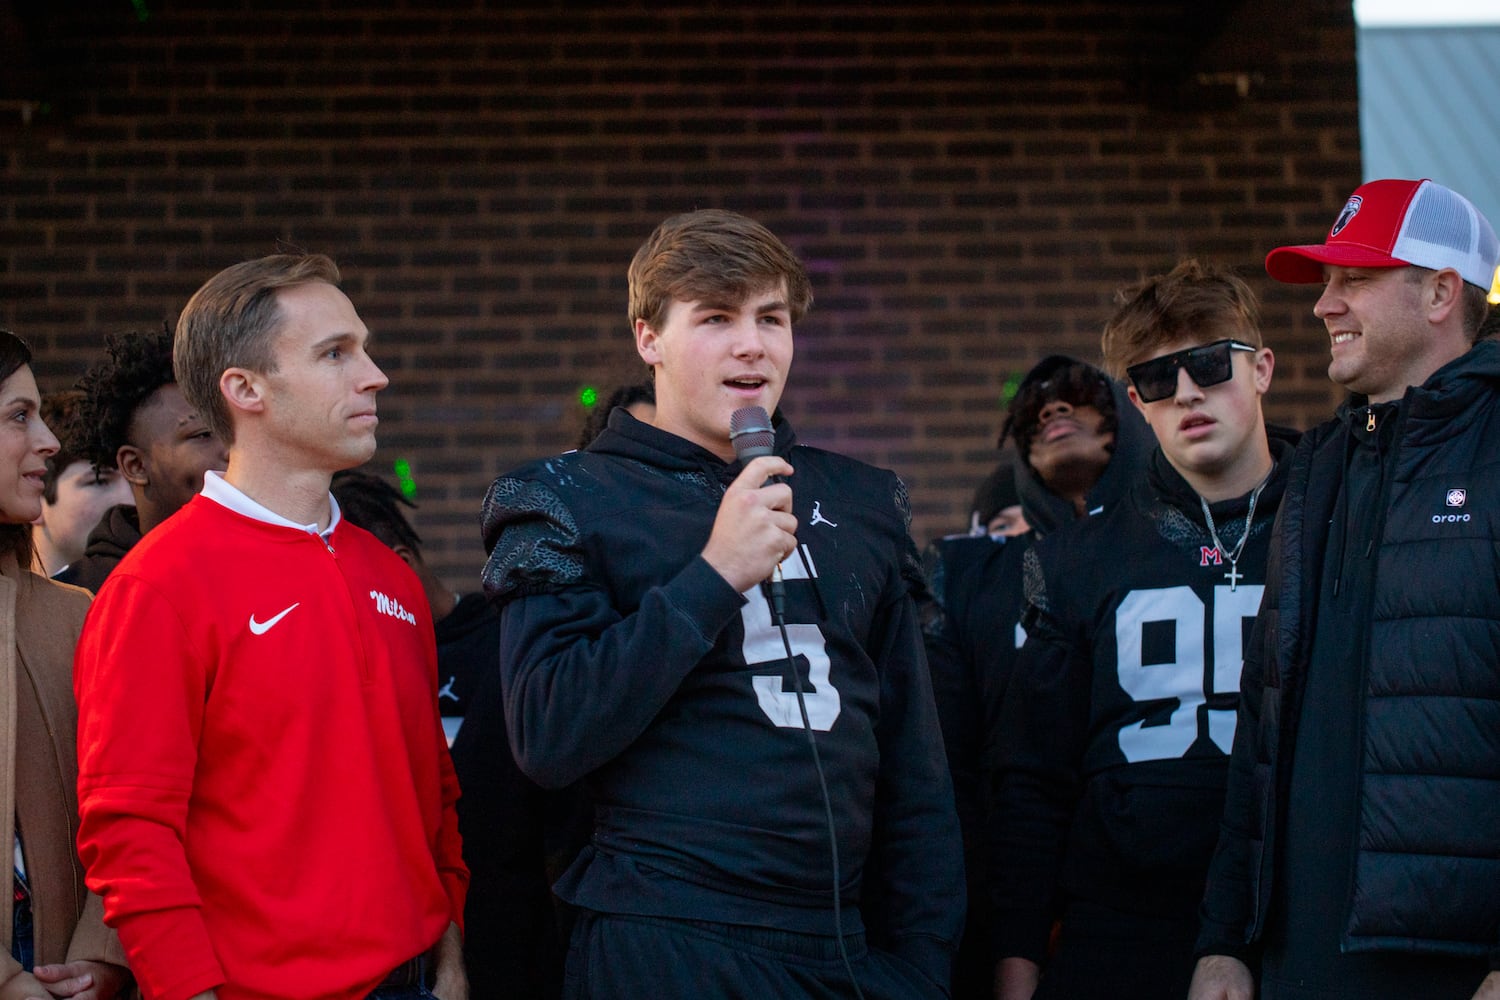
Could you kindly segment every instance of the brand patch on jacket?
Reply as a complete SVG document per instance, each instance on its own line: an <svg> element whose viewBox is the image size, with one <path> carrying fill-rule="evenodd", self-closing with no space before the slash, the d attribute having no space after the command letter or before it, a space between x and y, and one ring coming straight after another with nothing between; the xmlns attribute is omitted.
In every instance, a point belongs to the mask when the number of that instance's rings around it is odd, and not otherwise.
<svg viewBox="0 0 1500 1000"><path fill-rule="evenodd" d="M1468 512L1456 512L1466 504L1466 489L1454 488L1446 491L1445 502L1451 512L1433 514L1430 521L1434 524L1470 522L1472 518Z"/></svg>
<svg viewBox="0 0 1500 1000"><path fill-rule="evenodd" d="M376 590L372 590L369 595L375 603L378 612L400 620L403 620L415 626L416 622L414 615L402 606L400 602Z"/></svg>
<svg viewBox="0 0 1500 1000"><path fill-rule="evenodd" d="M1200 546L1200 567L1206 567L1211 565L1220 566L1223 564L1223 557L1219 550L1216 546Z"/></svg>
<svg viewBox="0 0 1500 1000"><path fill-rule="evenodd" d="M837 528L838 525L824 516L821 511L821 501L815 501L809 522L809 526L813 526L821 524L827 525L832 528Z"/></svg>

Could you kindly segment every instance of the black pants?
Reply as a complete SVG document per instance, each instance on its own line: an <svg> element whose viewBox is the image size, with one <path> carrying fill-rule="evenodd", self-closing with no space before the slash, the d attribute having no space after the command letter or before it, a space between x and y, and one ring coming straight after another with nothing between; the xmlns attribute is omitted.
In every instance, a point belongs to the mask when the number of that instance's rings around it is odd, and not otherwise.
<svg viewBox="0 0 1500 1000"><path fill-rule="evenodd" d="M564 1000L636 1000L647 996L659 1000L763 1000L767 998L823 1000L856 996L837 948L837 938L784 932L771 929L658 918L584 912L576 925L566 964ZM850 963L866 1000L937 1000L947 993L926 979L922 973L896 956L866 947L862 933L845 936Z"/></svg>
<svg viewBox="0 0 1500 1000"><path fill-rule="evenodd" d="M1111 1000L1156 1000L1186 997L1193 969L1197 919L1178 920L1132 914L1091 903L1074 901L1065 912L1056 952L1046 964L1034 1000L1091 1000L1096 997Z"/></svg>

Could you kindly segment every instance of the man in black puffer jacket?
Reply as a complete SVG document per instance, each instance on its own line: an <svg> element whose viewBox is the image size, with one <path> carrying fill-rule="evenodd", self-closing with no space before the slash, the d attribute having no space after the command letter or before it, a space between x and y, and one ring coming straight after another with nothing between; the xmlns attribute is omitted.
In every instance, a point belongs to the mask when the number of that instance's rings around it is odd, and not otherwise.
<svg viewBox="0 0 1500 1000"><path fill-rule="evenodd" d="M1192 1000L1251 997L1257 965L1262 999L1500 997L1500 848L1500 509L1493 498L1500 495L1500 344L1475 341L1500 252L1493 228L1464 198L1430 181L1382 180L1363 185L1350 199L1323 244L1275 249L1265 261L1269 274L1282 282L1326 284L1315 310L1331 334L1330 377L1353 393L1336 418L1303 438L1290 471L1262 609L1246 659L1226 810L1204 903Z"/></svg>

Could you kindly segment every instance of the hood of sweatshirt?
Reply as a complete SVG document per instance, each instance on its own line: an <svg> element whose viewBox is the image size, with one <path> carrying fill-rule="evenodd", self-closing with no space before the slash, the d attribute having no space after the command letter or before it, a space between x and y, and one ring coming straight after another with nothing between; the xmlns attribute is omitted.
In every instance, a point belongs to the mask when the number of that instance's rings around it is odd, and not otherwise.
<svg viewBox="0 0 1500 1000"><path fill-rule="evenodd" d="M662 471L702 479L707 483L715 483L720 490L734 480L744 467L740 461L727 462L701 446L636 419L623 408L617 407L611 414L607 426L585 450L591 453L605 454L640 462ZM797 443L794 431L779 410L771 417L775 438L774 453L785 458Z"/></svg>
<svg viewBox="0 0 1500 1000"><path fill-rule="evenodd" d="M137 509L133 504L119 504L108 509L103 517L90 533L86 543L85 558L111 558L117 562L142 538Z"/></svg>
<svg viewBox="0 0 1500 1000"><path fill-rule="evenodd" d="M1127 496L1132 484L1140 475L1156 443L1153 433L1130 401L1123 384L1110 378L1101 370L1088 365L1109 383L1115 406L1117 425L1111 458L1099 479L1086 495L1086 509L1093 514ZM1028 522L1040 538L1075 519L1071 502L1050 491L1029 464L1022 460L1016 464L1016 480L1022 506ZM1022 382L1022 386L1047 378L1065 366L1085 363L1063 355L1053 355L1034 366Z"/></svg>

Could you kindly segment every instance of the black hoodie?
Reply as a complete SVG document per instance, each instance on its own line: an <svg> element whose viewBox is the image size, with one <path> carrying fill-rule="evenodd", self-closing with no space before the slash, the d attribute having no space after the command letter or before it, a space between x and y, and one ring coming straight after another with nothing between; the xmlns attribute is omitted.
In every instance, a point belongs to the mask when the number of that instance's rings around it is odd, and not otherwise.
<svg viewBox="0 0 1500 1000"><path fill-rule="evenodd" d="M495 481L484 503L485 591L502 606L501 671L510 739L520 767L545 786L586 778L597 811L593 844L555 887L561 899L589 909L830 934L835 929L824 800L765 598L759 587L738 595L701 557L724 492L741 467L616 409L606 430L585 450L533 463ZM921 585L904 488L894 474L796 443L788 424L776 420L776 449L797 471L790 477L802 556L784 562L787 619L839 836L845 933L859 929L855 905L868 894L883 900L890 948L937 983L945 983L963 911L961 847L911 592ZM875 893L861 883L869 863L880 876Z"/></svg>
<svg viewBox="0 0 1500 1000"><path fill-rule="evenodd" d="M1001 819L990 814L985 746L996 731L1007 685L1024 635L1019 625L1024 604L1022 560L1036 539L1076 520L1072 504L1048 490L1027 462L1015 462L1015 478L1022 506L1033 531L1014 538L956 536L933 541L924 555L929 590L941 609L926 629L926 649L965 843L970 905L963 944L955 970L955 995L987 995L993 979L990 903L984 888L991 857L985 845L998 835L991 827ZM1154 445L1154 436L1128 399L1124 387L1110 380L1118 421L1110 462L1087 496L1088 510L1097 514L1123 497L1137 480ZM1022 385L1047 379L1063 367L1083 363L1055 354L1034 365Z"/></svg>
<svg viewBox="0 0 1500 1000"><path fill-rule="evenodd" d="M1052 922L1054 898L1083 899L1119 911L1192 923L1216 839L1234 733L1245 634L1260 605L1272 527L1287 477L1288 442L1272 436L1273 471L1255 501L1249 535L1230 576L1231 560L1216 548L1197 495L1157 449L1128 500L1039 543L1028 556L1026 644L1018 660L1000 723L995 812L1006 817L995 846L998 955L1042 960ZM1234 553L1250 518L1249 494L1210 506L1219 541Z"/></svg>
<svg viewBox="0 0 1500 1000"><path fill-rule="evenodd" d="M1124 384L1111 379L1102 371L1095 369L1101 379L1108 380L1114 400L1117 423L1112 457L1099 479L1085 496L1086 511L1091 514L1106 508L1128 492L1156 443L1151 430L1130 401ZM1042 537L1077 518L1071 502L1050 491L1028 462L1022 461L1016 465L1016 480L1026 518L1037 536ZM1064 355L1052 355L1037 363L1022 380L1021 388L1050 378L1059 370L1074 365L1090 366L1086 363Z"/></svg>

